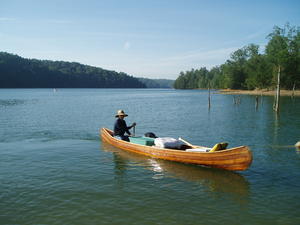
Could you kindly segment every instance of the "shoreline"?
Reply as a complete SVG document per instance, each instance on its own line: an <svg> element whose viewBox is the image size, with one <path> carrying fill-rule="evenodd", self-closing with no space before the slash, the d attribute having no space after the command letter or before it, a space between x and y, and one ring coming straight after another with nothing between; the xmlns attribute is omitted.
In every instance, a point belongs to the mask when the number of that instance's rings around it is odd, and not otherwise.
<svg viewBox="0 0 300 225"><path fill-rule="evenodd" d="M265 90L267 89L259 90L244 90L226 89L220 89L217 93L221 94L234 95L257 95L270 96L274 96L276 91L274 90ZM290 98L293 94L293 90L280 90L280 96L290 96ZM300 90L295 90L294 93L295 98L300 96Z"/></svg>

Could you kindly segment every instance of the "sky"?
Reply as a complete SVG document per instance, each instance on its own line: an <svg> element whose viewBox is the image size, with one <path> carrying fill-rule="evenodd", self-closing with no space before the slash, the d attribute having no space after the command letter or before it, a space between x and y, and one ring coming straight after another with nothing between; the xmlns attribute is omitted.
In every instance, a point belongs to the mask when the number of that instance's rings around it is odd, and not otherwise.
<svg viewBox="0 0 300 225"><path fill-rule="evenodd" d="M259 45L262 52L268 41L267 35L272 32L274 26L282 27L288 22L293 26L300 26L300 0L176 0L0 0L0 51L12 53L27 58L70 61L126 73L135 77L170 79L176 79L181 71L186 71L203 67L210 69L226 62L232 52L252 43Z"/></svg>

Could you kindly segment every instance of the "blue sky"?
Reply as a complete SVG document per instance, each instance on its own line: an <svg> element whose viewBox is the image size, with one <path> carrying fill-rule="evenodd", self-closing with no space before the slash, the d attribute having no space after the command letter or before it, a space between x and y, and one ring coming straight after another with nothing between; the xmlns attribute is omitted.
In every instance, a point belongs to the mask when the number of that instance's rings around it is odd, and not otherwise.
<svg viewBox="0 0 300 225"><path fill-rule="evenodd" d="M300 0L246 0L206 0L118 0L80 0L0 0L0 50L16 54L28 58L74 61L107 69L124 72L137 77L176 79L181 71L205 67L210 68L225 62L233 51L251 43L260 45L262 51L267 41L266 36L270 33L275 25L282 27L287 22L294 26L300 26Z"/></svg>

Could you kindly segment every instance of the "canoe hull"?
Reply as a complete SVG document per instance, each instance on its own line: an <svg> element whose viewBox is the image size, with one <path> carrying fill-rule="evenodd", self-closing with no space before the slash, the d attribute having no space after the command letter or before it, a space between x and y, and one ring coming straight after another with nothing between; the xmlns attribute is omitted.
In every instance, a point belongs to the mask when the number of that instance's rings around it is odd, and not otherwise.
<svg viewBox="0 0 300 225"><path fill-rule="evenodd" d="M102 141L124 150L151 157L161 159L179 162L191 164L195 164L212 167L235 171L240 171L245 170L251 165L252 159L252 154L247 146L242 146L225 150L214 152L203 153L199 152L188 152L179 150L167 149L163 149L151 146L145 146L124 141L117 139L112 136L113 133L110 129L102 128L100 132L101 137Z"/></svg>

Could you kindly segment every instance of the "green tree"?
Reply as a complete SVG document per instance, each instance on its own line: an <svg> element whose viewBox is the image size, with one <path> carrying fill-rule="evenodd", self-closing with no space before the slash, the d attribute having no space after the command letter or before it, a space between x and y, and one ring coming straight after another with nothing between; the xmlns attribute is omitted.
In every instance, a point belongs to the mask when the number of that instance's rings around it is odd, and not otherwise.
<svg viewBox="0 0 300 225"><path fill-rule="evenodd" d="M299 55L300 48L299 37L299 32L300 32L299 28L291 27L288 23L282 28L275 26L273 32L268 35L269 41L266 47L266 55L268 59L273 65L274 69L273 76L275 78L278 66L280 66L282 72L281 73L282 86L286 88L291 88L294 82L299 82L299 66L300 62Z"/></svg>
<svg viewBox="0 0 300 225"><path fill-rule="evenodd" d="M271 64L270 64L265 56L261 54L259 54L259 46L257 45L251 44L246 47L248 54L249 58L247 61L245 68L247 76L246 81L245 81L247 89L253 89L258 88L260 89L269 87L271 85L272 77L272 69Z"/></svg>
<svg viewBox="0 0 300 225"><path fill-rule="evenodd" d="M248 51L246 47L237 50L231 54L231 58L227 61L225 69L225 75L227 78L227 84L228 88L237 89L241 89L245 88L245 81L247 76L246 72L245 67L248 57Z"/></svg>

